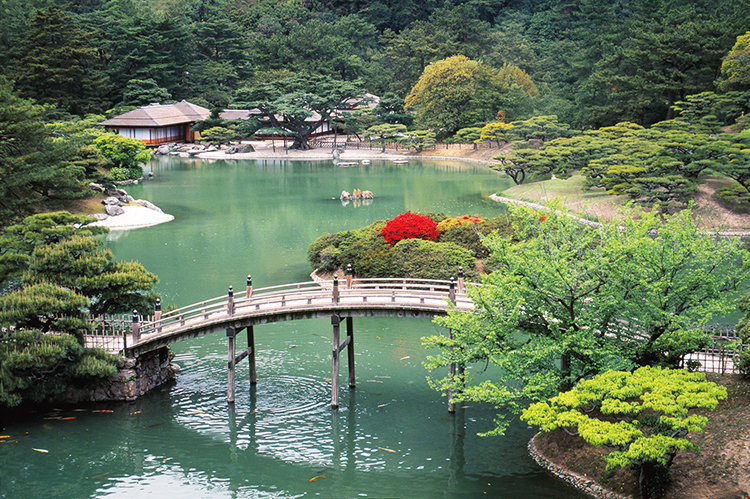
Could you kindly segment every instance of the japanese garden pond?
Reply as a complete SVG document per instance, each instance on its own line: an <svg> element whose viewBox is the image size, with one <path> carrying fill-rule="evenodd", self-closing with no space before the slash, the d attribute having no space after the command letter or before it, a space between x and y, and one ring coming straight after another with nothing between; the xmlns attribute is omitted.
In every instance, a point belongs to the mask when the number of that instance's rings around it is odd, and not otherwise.
<svg viewBox="0 0 750 499"><path fill-rule="evenodd" d="M13 442L0 444L0 497L56 497L285 498L289 497L454 498L578 498L583 496L547 474L527 456L526 444L535 431L516 419L504 438L484 438L476 434L493 428L494 409L480 404L465 404L449 415L445 397L428 387L423 361L429 353L421 346L421 337L440 331L431 321L420 318L354 318L357 386L353 391L342 387L339 410L330 409L331 343L330 318L268 324L255 327L259 382L251 389L245 362L238 365L235 407L226 404L226 336L210 335L172 345L179 371L177 380L132 403L111 403L35 413L18 420L3 422L3 433ZM249 273L256 288L309 280L308 245L323 233L356 228L409 211L442 212L452 216L474 214L490 218L505 211L487 196L510 186L510 180L480 165L446 161L414 161L404 164L373 160L371 164L337 167L331 161L207 160L164 157L151 163L155 179L127 189L136 198L147 199L175 217L175 221L152 227L111 233L106 240L118 260L137 260L161 278L157 289L166 305L183 306L226 293L228 285L241 290ZM370 204L342 203L337 197L342 190L372 190L375 198ZM477 368L474 373L479 379L488 375Z"/></svg>

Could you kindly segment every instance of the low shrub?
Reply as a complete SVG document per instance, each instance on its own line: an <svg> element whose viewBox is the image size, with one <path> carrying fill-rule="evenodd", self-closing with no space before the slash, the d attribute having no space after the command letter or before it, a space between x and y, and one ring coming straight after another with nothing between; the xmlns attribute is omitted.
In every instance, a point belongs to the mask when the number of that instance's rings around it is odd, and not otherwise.
<svg viewBox="0 0 750 499"><path fill-rule="evenodd" d="M475 269L475 259L471 251L454 243L441 243L419 239L408 239L398 242L393 248L393 269L395 277L401 277L448 280L452 277L457 277L458 268L463 266L465 277L468 281L478 281L479 277Z"/></svg>
<svg viewBox="0 0 750 499"><path fill-rule="evenodd" d="M63 393L69 384L81 385L101 377L113 375L122 364L122 360L99 349L85 349L72 334L44 334L35 330L20 330L0 337L0 407L15 407L23 402L40 403L54 395Z"/></svg>
<svg viewBox="0 0 750 499"><path fill-rule="evenodd" d="M722 206L736 212L746 212L750 211L750 192L740 185L720 187L714 195Z"/></svg>

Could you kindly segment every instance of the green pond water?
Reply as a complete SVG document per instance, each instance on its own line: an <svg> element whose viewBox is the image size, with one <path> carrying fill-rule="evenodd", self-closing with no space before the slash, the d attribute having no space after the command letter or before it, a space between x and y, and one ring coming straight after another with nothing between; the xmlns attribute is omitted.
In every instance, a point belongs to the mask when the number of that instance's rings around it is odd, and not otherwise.
<svg viewBox="0 0 750 499"><path fill-rule="evenodd" d="M339 410L330 409L330 318L263 325L255 327L259 383L250 387L246 362L238 365L235 406L226 403L226 336L216 334L172 345L180 371L177 380L132 403L112 403L41 411L23 418L3 421L1 435L9 435L0 446L0 498L164 497L169 498L434 498L582 498L581 494L547 475L527 455L526 444L535 431L516 419L503 438L482 438L476 434L493 428L494 409L480 404L468 404L449 415L445 398L428 387L423 362L429 353L421 345L421 336L444 332L428 320L397 318L354 318L357 389L346 388L344 366ZM478 214L487 218L504 212L502 206L488 200L488 195L509 186L508 180L481 166L450 162L411 162L405 165L374 161L369 166L337 167L331 162L213 161L164 158L151 164L156 179L128 189L134 197L148 199L175 216L175 221L154 227L111 233L106 240L118 260L137 260L160 277L157 289L166 305L182 306L226 293L229 284L242 291L248 273L257 287L309 280L308 244L324 233L360 227L408 211L443 212L449 215ZM342 190L372 190L376 198L369 204L344 204L337 199ZM480 381L487 376L478 366L472 371ZM244 349L244 333L238 344Z"/></svg>

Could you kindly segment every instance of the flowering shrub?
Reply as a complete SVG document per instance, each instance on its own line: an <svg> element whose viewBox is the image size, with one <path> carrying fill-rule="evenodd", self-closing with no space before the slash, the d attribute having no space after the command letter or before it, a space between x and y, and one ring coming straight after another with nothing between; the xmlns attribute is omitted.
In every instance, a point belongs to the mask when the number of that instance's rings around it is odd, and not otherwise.
<svg viewBox="0 0 750 499"><path fill-rule="evenodd" d="M382 229L381 233L389 244L394 245L399 241L406 239L415 239L415 238L433 241L437 240L438 235L436 222L429 217L406 212L387 222L386 226Z"/></svg>
<svg viewBox="0 0 750 499"><path fill-rule="evenodd" d="M465 215L460 217L446 218L437 225L437 229L438 233L442 233L453 227L469 224L481 223L485 222L481 217Z"/></svg>

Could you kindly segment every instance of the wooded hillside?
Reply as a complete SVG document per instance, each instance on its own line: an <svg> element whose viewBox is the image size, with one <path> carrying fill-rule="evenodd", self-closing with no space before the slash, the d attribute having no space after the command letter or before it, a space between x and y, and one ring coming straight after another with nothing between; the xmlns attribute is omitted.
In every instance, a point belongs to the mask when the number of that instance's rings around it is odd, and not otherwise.
<svg viewBox="0 0 750 499"><path fill-rule="evenodd" d="M225 107L232 103L237 89L280 79L295 73L315 73L347 81L361 80L367 91L380 96L391 92L404 100L429 64L460 55L497 71L515 67L532 80L539 96L490 95L510 120L526 119L535 115L554 115L575 129L597 128L627 121L647 126L673 116L671 105L701 91L748 90L746 46L737 40L750 29L750 12L742 0L695 1L655 0L467 0L463 1L415 0L186 0L3 0L0 21L0 66L22 96L73 114L100 113L117 105L141 105L149 102L186 99L208 107ZM492 86L480 77L471 84L498 92L511 92L513 85Z"/></svg>

